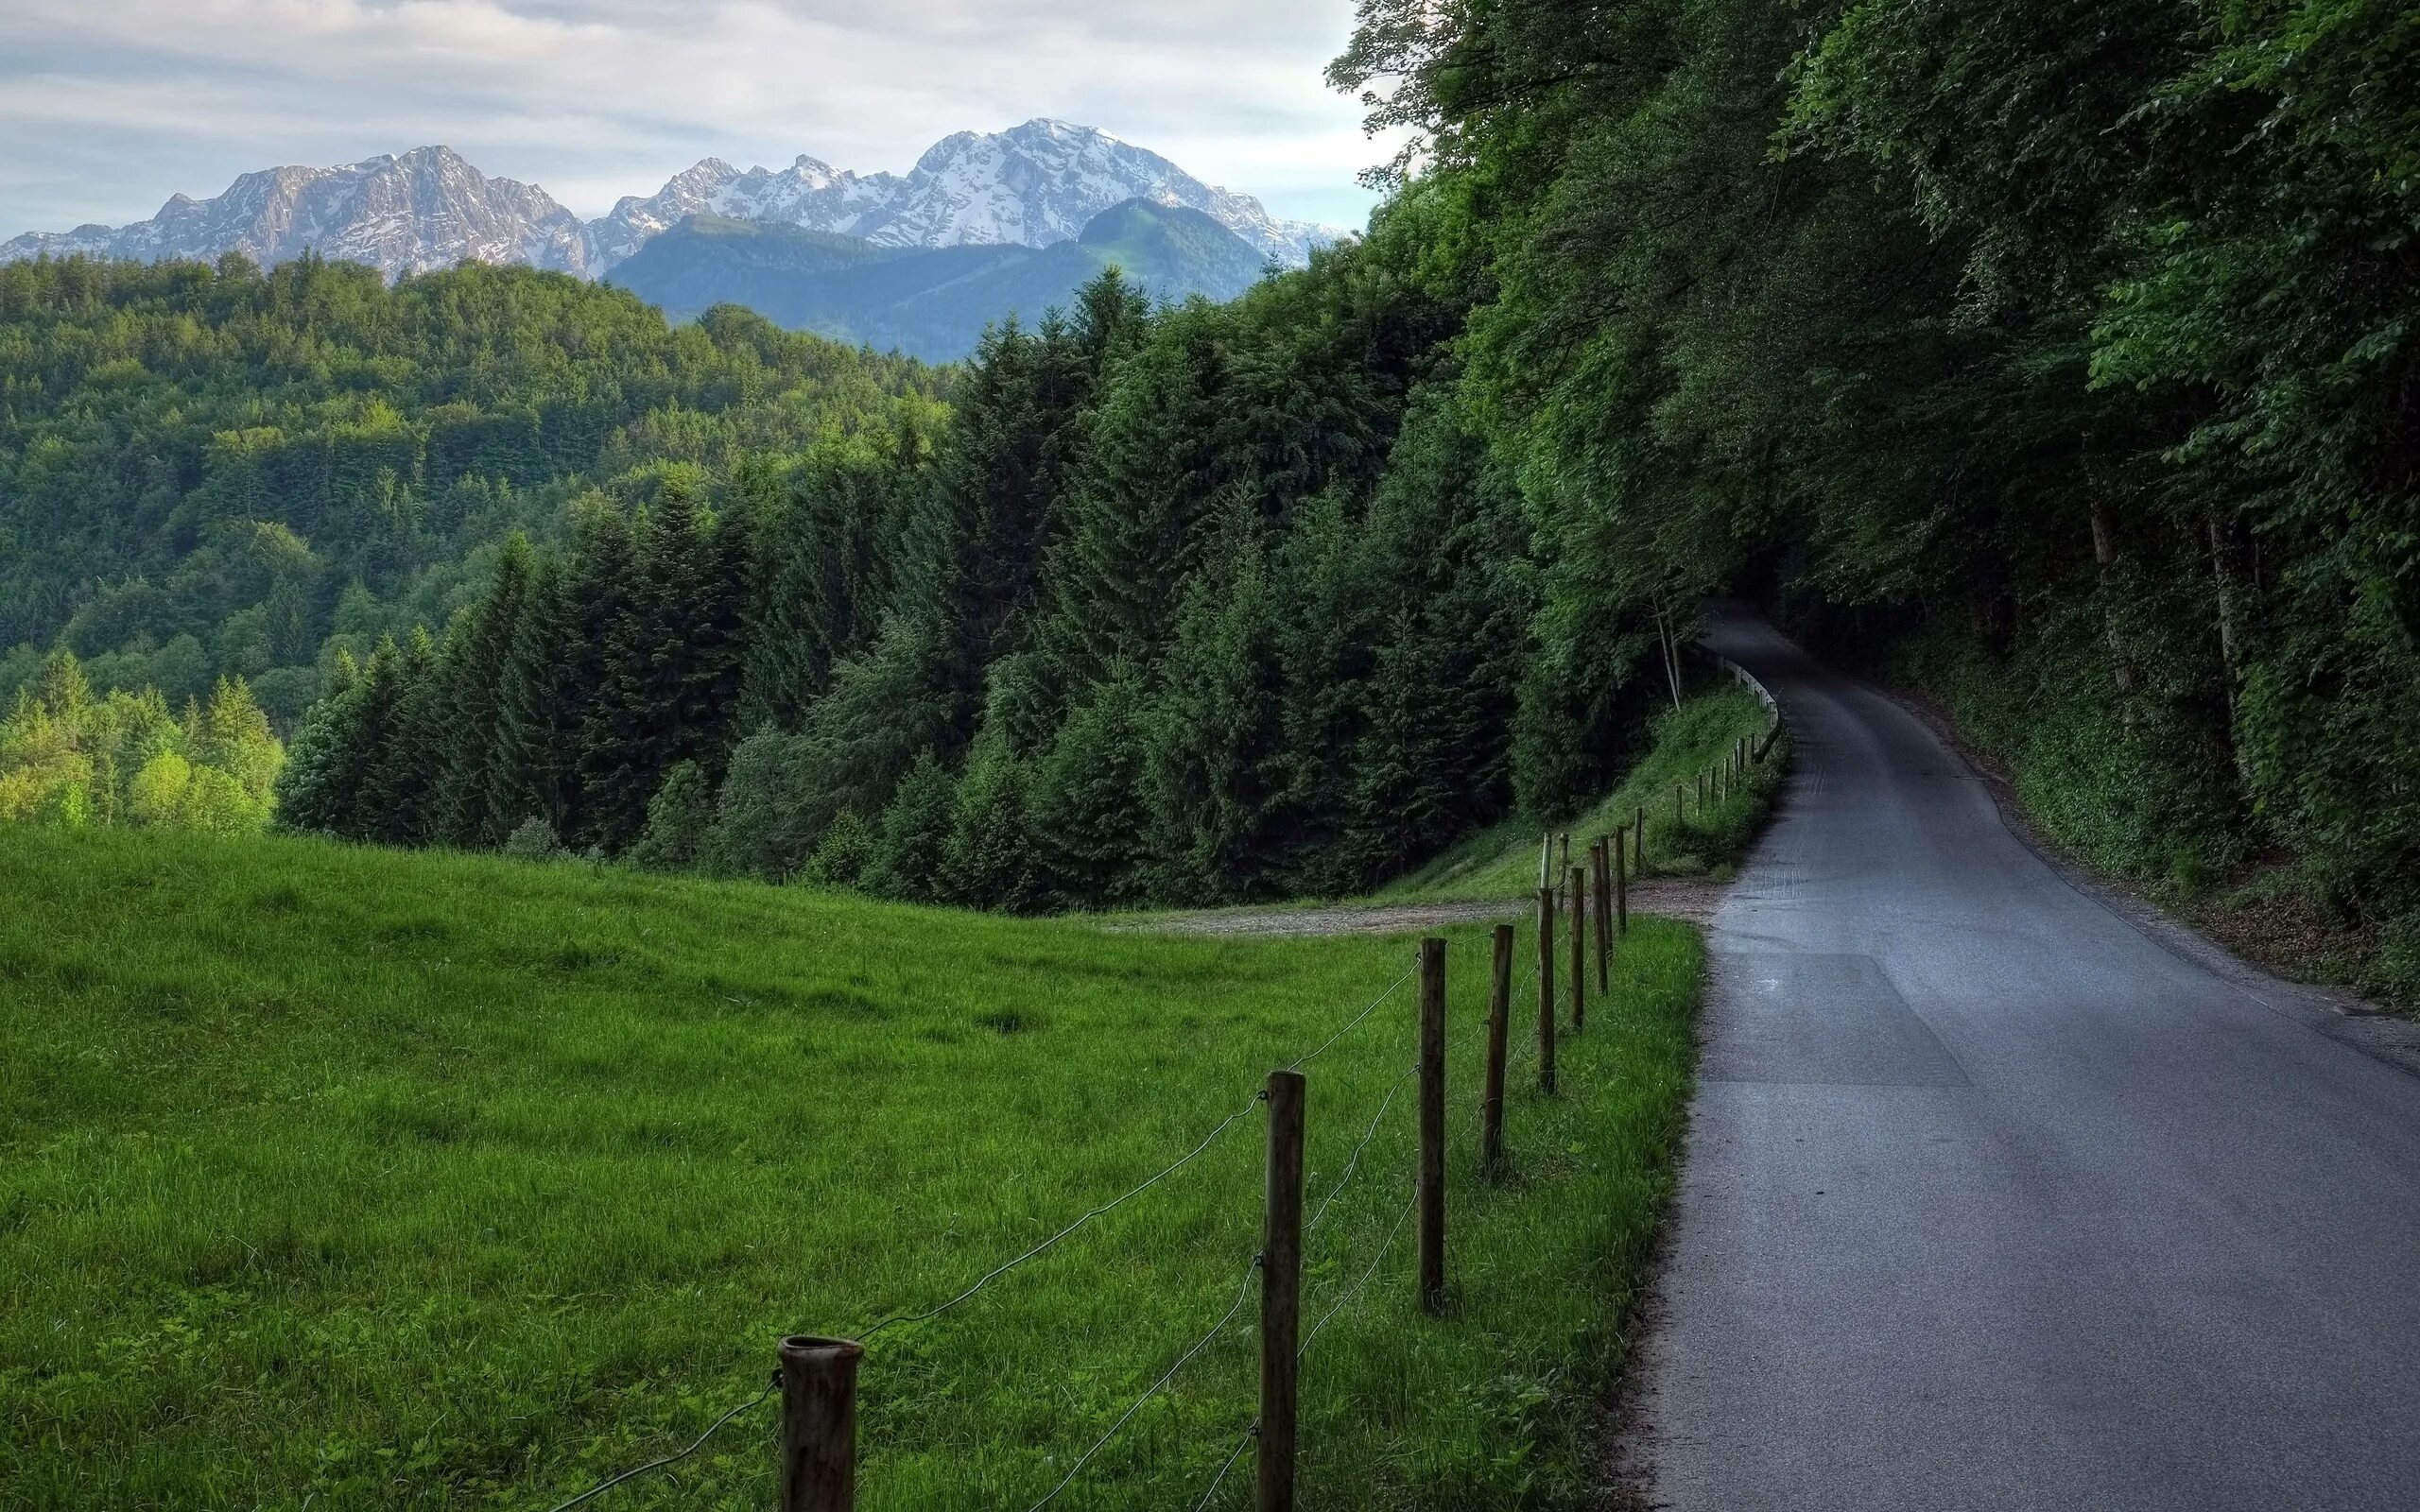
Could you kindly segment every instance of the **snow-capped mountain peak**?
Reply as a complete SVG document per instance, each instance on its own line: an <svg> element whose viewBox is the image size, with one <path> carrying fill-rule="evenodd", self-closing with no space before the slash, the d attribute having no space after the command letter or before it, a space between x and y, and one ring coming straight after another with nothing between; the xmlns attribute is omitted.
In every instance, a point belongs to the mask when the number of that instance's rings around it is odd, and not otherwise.
<svg viewBox="0 0 2420 1512"><path fill-rule="evenodd" d="M0 260L45 254L211 259L231 250L271 264L314 249L325 257L368 262L391 275L447 266L465 259L514 262L597 277L689 215L709 214L846 234L902 248L1008 243L1040 248L1072 239L1099 212L1133 198L1202 211L1279 264L1299 264L1333 232L1271 216L1256 199L1201 182L1165 158L1092 127L1040 117L997 132L959 131L932 145L907 174L860 174L800 153L786 169L747 168L709 156L673 177L652 195L624 197L609 214L586 225L535 186L486 176L449 148L435 145L333 167L286 166L247 173L212 199L175 194L150 220L114 229L91 224L64 233L28 233L0 246Z"/></svg>

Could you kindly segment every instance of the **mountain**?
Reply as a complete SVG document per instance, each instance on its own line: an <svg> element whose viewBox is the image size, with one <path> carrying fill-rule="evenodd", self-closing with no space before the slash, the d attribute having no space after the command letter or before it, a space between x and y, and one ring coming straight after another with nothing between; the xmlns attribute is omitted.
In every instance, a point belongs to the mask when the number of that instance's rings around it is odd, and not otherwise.
<svg viewBox="0 0 2420 1512"><path fill-rule="evenodd" d="M931 146L908 175L860 175L803 156L780 172L758 167L742 172L715 158L700 162L648 198L626 198L593 228L601 271L690 215L709 214L857 236L882 246L937 248L974 244L1044 247L1074 238L1092 216L1135 197L1204 213L1265 254L1286 265L1301 265L1311 247L1335 239L1334 233L1309 224L1273 218L1256 199L1205 184L1163 157L1091 128L1038 118L999 133L957 132Z"/></svg>
<svg viewBox="0 0 2420 1512"><path fill-rule="evenodd" d="M0 260L78 253L148 261L181 258L210 260L233 250L264 264L285 261L312 249L327 259L368 263L392 275L447 267L468 259L585 273L592 263L591 240L581 220L535 186L486 176L446 146L428 146L337 167L284 166L240 176L222 196L199 201L180 193L150 219L115 230L90 224L63 233L27 233L0 245Z"/></svg>
<svg viewBox="0 0 2420 1512"><path fill-rule="evenodd" d="M393 276L475 259L599 276L691 215L712 215L847 235L895 249L1011 244L1037 248L1073 239L1095 215L1132 198L1202 212L1269 258L1294 266L1338 232L1271 216L1256 199L1203 183L1162 157L1088 127L1038 119L997 133L959 132L932 146L908 173L859 175L804 156L779 171L704 159L647 198L624 197L606 216L585 224L537 187L485 176L450 149L435 146L334 168L284 167L245 175L215 199L176 197L152 219L117 230L92 224L62 233L30 232L0 245L0 260L80 253L154 261L169 257L209 260L233 250L270 264L314 249L329 259L365 262Z"/></svg>
<svg viewBox="0 0 2420 1512"><path fill-rule="evenodd" d="M744 304L785 326L934 360L960 359L974 349L985 326L1016 314L1029 323L1050 306L1067 306L1083 284L1114 264L1156 297L1232 299L1259 279L1267 263L1261 251L1203 212L1134 197L1095 215L1072 236L1043 248L970 242L937 248L902 248L769 222L696 214L654 236L609 275L610 281L677 316L693 316L717 303Z"/></svg>

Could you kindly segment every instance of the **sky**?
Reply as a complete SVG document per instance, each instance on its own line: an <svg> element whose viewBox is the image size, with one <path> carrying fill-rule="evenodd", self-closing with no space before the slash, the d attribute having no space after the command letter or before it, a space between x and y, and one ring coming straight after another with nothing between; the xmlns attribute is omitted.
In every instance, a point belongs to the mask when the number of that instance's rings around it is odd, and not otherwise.
<svg viewBox="0 0 2420 1512"><path fill-rule="evenodd" d="M1320 73L1351 29L1347 0L0 0L0 235L147 219L172 193L216 196L239 173L284 163L332 164L437 143L454 147L488 174L536 183L581 215L602 215L623 194L648 194L703 156L779 167L804 152L843 169L905 171L930 143L957 129L994 130L1041 115L1094 126L1167 157L1203 180L1257 196L1277 215L1359 227L1374 200L1355 176L1392 149L1362 135L1357 104L1326 89Z"/></svg>

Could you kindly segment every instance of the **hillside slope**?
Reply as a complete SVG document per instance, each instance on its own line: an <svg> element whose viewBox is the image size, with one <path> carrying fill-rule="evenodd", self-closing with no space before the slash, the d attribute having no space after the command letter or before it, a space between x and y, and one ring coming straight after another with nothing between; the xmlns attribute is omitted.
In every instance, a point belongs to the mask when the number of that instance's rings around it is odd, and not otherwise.
<svg viewBox="0 0 2420 1512"><path fill-rule="evenodd" d="M910 250L770 223L696 215L658 236L614 270L611 281L681 318L722 303L744 305L787 328L940 362L971 353L985 328L1015 317L1029 325L1049 308L1071 306L1078 291L1108 266L1118 266L1154 298L1231 300L1262 277L1264 259L1253 247L1201 212L1133 198L1094 215L1078 237L1040 249L1003 243Z"/></svg>

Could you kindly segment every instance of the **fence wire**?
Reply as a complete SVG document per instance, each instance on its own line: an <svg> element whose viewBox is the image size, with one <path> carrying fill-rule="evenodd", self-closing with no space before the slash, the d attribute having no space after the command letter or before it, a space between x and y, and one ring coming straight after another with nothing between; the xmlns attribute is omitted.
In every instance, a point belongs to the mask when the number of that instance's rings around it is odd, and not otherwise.
<svg viewBox="0 0 2420 1512"><path fill-rule="evenodd" d="M1246 1428L1219 1468L1203 1493L1192 1505L1190 1512L1203 1512L1212 1503L1224 1480L1235 1465L1258 1435L1259 1424L1256 1420Z"/></svg>
<svg viewBox="0 0 2420 1512"><path fill-rule="evenodd" d="M1040 1512L1066 1489L1085 1467L1155 1395L1167 1387L1178 1373L1228 1329L1250 1297L1252 1281L1261 1269L1262 1257L1256 1253L1247 1267L1229 1310L1126 1409L1109 1429L1076 1460L1062 1480L1028 1511Z"/></svg>
<svg viewBox="0 0 2420 1512"><path fill-rule="evenodd" d="M772 1371L768 1383L756 1396L727 1410L695 1440L680 1452L624 1470L557 1504L550 1512L566 1512L624 1483L654 1470L666 1468L691 1456L734 1418L762 1403L780 1384L780 1372Z"/></svg>
<svg viewBox="0 0 2420 1512"><path fill-rule="evenodd" d="M1418 971L1417 958L1409 968L1349 1021L1315 1049L1288 1063L1286 1069L1298 1070L1322 1055L1367 1019Z"/></svg>
<svg viewBox="0 0 2420 1512"><path fill-rule="evenodd" d="M1217 1125L1185 1155L1111 1201L1093 1208L1058 1231L1011 1260L992 1269L957 1295L929 1309L888 1316L855 1337L860 1344L896 1325L925 1321L947 1312L980 1292L994 1280L1034 1259L1092 1222L1120 1207L1198 1159L1233 1125L1250 1114L1267 1098L1265 1093L1255 1093L1250 1102Z"/></svg>
<svg viewBox="0 0 2420 1512"><path fill-rule="evenodd" d="M1360 1277L1323 1313L1298 1347L1296 1358L1298 1363L1305 1358L1320 1333L1340 1312L1360 1295L1374 1276L1397 1237L1417 1202L1418 1189L1416 1183L1412 1193L1406 1200L1386 1238Z"/></svg>
<svg viewBox="0 0 2420 1512"><path fill-rule="evenodd" d="M931 1320L970 1299L999 1279L1047 1252L1068 1237L1135 1198L1199 1159L1230 1128L1268 1100L1264 1090L1211 1128L1187 1153L1107 1202L1096 1206L1018 1255L986 1272L962 1290L931 1308L891 1314L853 1335L860 1345L892 1328ZM1255 1254L1227 1313L1128 1408L1104 1435L1080 1455L1066 1474L1029 1512L1047 1506L1150 1400L1231 1324L1250 1296L1250 1282L1260 1267L1261 1257ZM780 1385L778 1370L758 1394L728 1410L684 1449L614 1475L548 1510L566 1512L624 1483L690 1457L733 1418L763 1402ZM1418 959L1317 1047L1289 1063L1286 1069L1298 1070L1320 1057L1365 1022L1418 971ZM1354 1174L1360 1157L1401 1084L1417 1068L1416 1064L1391 1084L1369 1127L1305 1232L1312 1230ZM1259 1429L1256 1421L1248 1428L1220 1468L1196 1509L1206 1505ZM1327 1321L1323 1315L1311 1336Z"/></svg>
<svg viewBox="0 0 2420 1512"><path fill-rule="evenodd" d="M1415 1064L1397 1075L1389 1086L1377 1108L1340 1173L1304 1228L1305 1237L1316 1231L1330 1207L1353 1177L1362 1154L1373 1139L1397 1091L1420 1068Z"/></svg>

